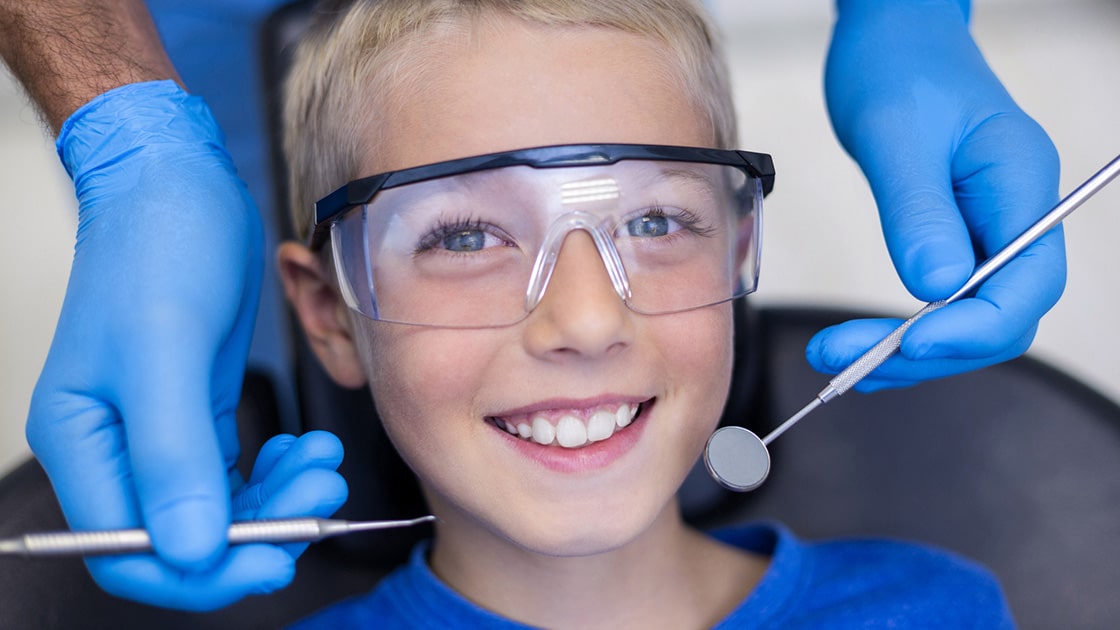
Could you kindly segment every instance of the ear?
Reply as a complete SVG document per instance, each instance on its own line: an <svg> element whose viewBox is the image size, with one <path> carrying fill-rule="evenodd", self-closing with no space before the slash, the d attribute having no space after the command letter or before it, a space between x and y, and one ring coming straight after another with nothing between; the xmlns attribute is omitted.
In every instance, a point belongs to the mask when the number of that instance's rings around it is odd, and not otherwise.
<svg viewBox="0 0 1120 630"><path fill-rule="evenodd" d="M332 379L344 387L357 388L365 386L368 382L348 322L345 304L320 262L320 257L305 246L294 242L281 244L277 256L280 275L288 299L295 310L313 351Z"/></svg>

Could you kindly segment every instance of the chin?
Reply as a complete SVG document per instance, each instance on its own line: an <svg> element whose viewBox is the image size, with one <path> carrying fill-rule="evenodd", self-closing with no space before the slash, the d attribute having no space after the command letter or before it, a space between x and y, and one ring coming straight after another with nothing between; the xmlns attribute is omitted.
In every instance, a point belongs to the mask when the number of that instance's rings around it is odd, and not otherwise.
<svg viewBox="0 0 1120 630"><path fill-rule="evenodd" d="M543 533L539 535L515 533L508 539L525 551L544 556L564 558L584 558L612 552L629 545L640 536L641 531L593 531L562 533L555 530Z"/></svg>
<svg viewBox="0 0 1120 630"><path fill-rule="evenodd" d="M593 501L577 506L566 503L552 505L536 514L519 519L515 522L495 523L499 535L523 550L546 556L571 558L586 557L613 552L626 546L641 538L660 519L671 515L676 506L670 496L655 505L647 501L645 506L631 500L620 501L623 505L610 505L603 501Z"/></svg>

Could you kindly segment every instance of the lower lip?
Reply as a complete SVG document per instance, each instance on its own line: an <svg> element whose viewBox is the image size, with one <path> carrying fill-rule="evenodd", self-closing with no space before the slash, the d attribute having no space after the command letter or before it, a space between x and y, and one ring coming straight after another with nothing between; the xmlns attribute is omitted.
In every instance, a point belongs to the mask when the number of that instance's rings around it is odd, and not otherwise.
<svg viewBox="0 0 1120 630"><path fill-rule="evenodd" d="M639 415L628 426L617 430L610 438L578 448L566 448L555 445L546 446L514 436L495 426L491 425L497 433L505 438L510 445L523 455L550 470L563 473L578 473L599 470L607 467L625 455L640 439L655 402L651 400L643 404Z"/></svg>

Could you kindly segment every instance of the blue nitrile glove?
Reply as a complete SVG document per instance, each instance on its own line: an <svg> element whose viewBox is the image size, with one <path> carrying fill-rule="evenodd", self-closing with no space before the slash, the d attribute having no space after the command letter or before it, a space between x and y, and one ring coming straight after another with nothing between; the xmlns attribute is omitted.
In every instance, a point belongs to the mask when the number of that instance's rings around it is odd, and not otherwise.
<svg viewBox="0 0 1120 630"><path fill-rule="evenodd" d="M348 488L344 479L336 470L343 460L344 449L338 438L330 432L315 430L298 437L287 434L276 435L263 445L255 461L249 481L233 494L233 521L311 516L329 517L342 506L348 495ZM294 561L307 548L308 542L282 545Z"/></svg>
<svg viewBox="0 0 1120 630"><path fill-rule="evenodd" d="M257 301L262 263L260 220L222 145L222 136L204 103L167 81L127 85L99 96L73 114L59 133L58 152L74 181L80 208L75 258L57 330L33 397L27 427L28 442L50 477L68 521L74 530L147 526L159 556L136 560L107 559L90 564L94 578L120 596L204 609L288 583L292 558L280 548L245 549L223 556L231 509L230 494L238 451L234 418ZM206 570L211 582L196 582L192 575Z"/></svg>
<svg viewBox="0 0 1120 630"><path fill-rule="evenodd" d="M308 543L291 543L282 545L252 544L232 547L212 568L201 572L183 573L144 554L119 558L92 558L86 562L103 588L112 593L160 606L199 611L212 610L232 603L248 594L267 592L286 585L294 575L296 558L306 549ZM286 434L273 437L261 448L249 480L233 494L233 521L314 516L329 518L347 499L347 485L336 469L343 459L343 448L337 437L328 432L314 431L297 438Z"/></svg>
<svg viewBox="0 0 1120 630"><path fill-rule="evenodd" d="M1058 202L1058 156L1046 133L1017 106L985 62L968 31L968 1L949 0L837 0L838 17L826 66L825 87L828 107L838 138L863 169L874 193L891 258L907 289L923 302L946 298L965 282L975 265L1004 246ZM1048 234L986 282L976 294L924 317L908 331L897 354L856 387L863 391L904 385L976 369L1018 356L1030 346L1040 318L1058 301L1065 284L1064 243L1060 228ZM831 374L844 368L896 326L901 320L853 321L821 331L809 343L806 354L814 368Z"/></svg>

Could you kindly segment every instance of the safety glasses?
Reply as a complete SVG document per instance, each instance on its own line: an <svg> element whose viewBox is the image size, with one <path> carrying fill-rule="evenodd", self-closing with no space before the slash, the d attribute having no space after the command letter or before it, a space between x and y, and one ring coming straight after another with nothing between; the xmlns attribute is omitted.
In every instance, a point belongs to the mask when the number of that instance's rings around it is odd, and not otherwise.
<svg viewBox="0 0 1120 630"><path fill-rule="evenodd" d="M309 246L317 251L329 240L341 292L348 307L374 320L424 326L467 328L505 327L524 319L543 298L566 237L581 230L591 237L618 296L634 312L649 315L675 313L720 303L754 291L757 282L762 198L772 189L774 172L770 155L740 151L648 145L595 144L542 147L471 157L380 174L351 182L319 201Z"/></svg>

